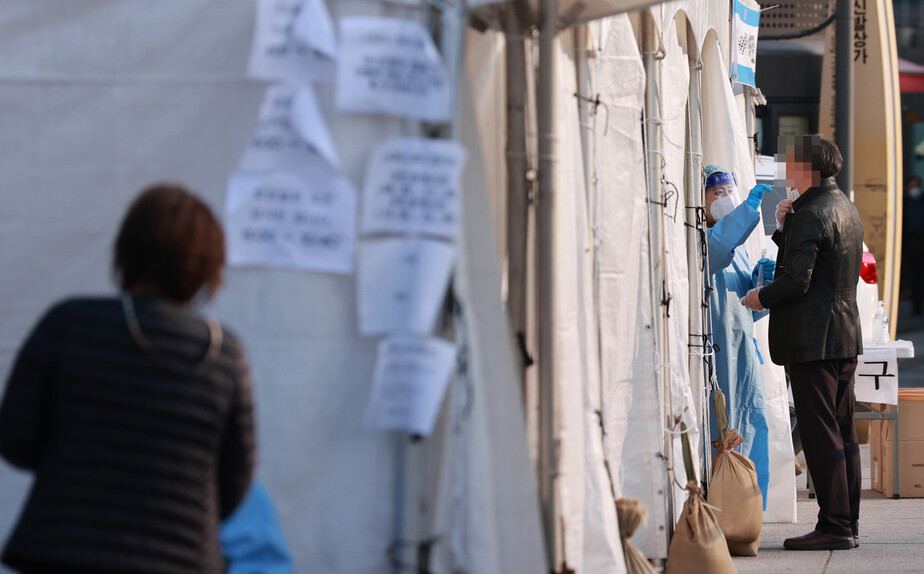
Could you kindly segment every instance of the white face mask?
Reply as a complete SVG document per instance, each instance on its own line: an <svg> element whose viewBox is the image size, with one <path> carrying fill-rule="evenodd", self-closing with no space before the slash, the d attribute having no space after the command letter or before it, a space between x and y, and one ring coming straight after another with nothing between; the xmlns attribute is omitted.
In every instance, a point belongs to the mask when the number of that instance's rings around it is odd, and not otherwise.
<svg viewBox="0 0 924 574"><path fill-rule="evenodd" d="M797 189L793 188L787 188L787 198L792 201L794 201L800 197L800 193Z"/></svg>
<svg viewBox="0 0 924 574"><path fill-rule="evenodd" d="M717 199L710 204L710 213L715 220L718 221L733 211L737 205L731 196L724 196Z"/></svg>
<svg viewBox="0 0 924 574"><path fill-rule="evenodd" d="M922 189L919 187L913 187L911 188L910 188L908 193L910 198L914 200L921 198L922 194Z"/></svg>

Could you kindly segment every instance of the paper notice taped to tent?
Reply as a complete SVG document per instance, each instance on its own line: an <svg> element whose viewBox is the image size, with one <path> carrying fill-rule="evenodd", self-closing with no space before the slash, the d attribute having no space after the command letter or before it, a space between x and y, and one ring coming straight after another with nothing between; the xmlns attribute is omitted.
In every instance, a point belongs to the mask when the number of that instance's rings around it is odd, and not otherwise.
<svg viewBox="0 0 924 574"><path fill-rule="evenodd" d="M433 329L449 283L455 258L455 248L448 243L422 239L388 238L362 241L359 251L359 269L357 277L359 333L366 336L397 332L409 332L428 335Z"/></svg>
<svg viewBox="0 0 924 574"><path fill-rule="evenodd" d="M334 167L340 168L340 160L332 138L326 124L312 87L308 86L301 86L296 92L292 101L290 123L298 135Z"/></svg>
<svg viewBox="0 0 924 574"><path fill-rule="evenodd" d="M260 108L257 124L238 165L238 172L263 172L282 171L298 174L307 179L328 176L339 163L339 158L316 101L310 87L305 85L300 89L294 85L278 84L268 88Z"/></svg>
<svg viewBox="0 0 924 574"><path fill-rule="evenodd" d="M332 175L327 179L309 181L289 173L276 172L251 174L239 173L231 175L228 185L225 220L229 265L246 265L296 268L306 270L346 274L352 273L355 232L356 191L346 178Z"/></svg>
<svg viewBox="0 0 924 574"><path fill-rule="evenodd" d="M248 74L251 78L266 80L281 80L295 83L320 82L333 82L336 75L336 66L334 61L323 52L297 42L292 34L293 25L305 0L258 0L256 18L251 50L248 66Z"/></svg>
<svg viewBox="0 0 924 574"><path fill-rule="evenodd" d="M363 196L362 233L422 233L455 239L459 232L460 178L466 157L465 149L453 141L416 138L394 138L385 141L374 149L366 176Z"/></svg>
<svg viewBox="0 0 924 574"><path fill-rule="evenodd" d="M452 98L447 70L430 34L421 23L411 20L377 17L347 17L340 20L340 56L338 61L336 100L338 108L344 111L361 113L384 114L430 122L445 122L450 119Z"/></svg>
<svg viewBox="0 0 924 574"><path fill-rule="evenodd" d="M335 34L335 26L324 0L304 0L304 3L294 20L292 26L292 35L295 40L331 61L335 61L337 56L337 44Z"/></svg>
<svg viewBox="0 0 924 574"><path fill-rule="evenodd" d="M402 335L388 338L380 342L374 371L372 392L365 416L365 423L368 428L383 430L402 430L422 435L428 435L432 432L448 382L455 366L456 346L441 339L429 337L418 337Z"/></svg>

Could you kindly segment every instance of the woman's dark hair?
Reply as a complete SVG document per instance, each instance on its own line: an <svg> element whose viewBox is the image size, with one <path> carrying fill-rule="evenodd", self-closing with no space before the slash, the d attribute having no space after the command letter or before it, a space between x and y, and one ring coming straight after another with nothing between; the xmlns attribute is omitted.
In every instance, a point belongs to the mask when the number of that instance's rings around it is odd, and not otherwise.
<svg viewBox="0 0 924 574"><path fill-rule="evenodd" d="M817 171L822 179L836 176L840 172L843 161L842 155L835 143L825 136L820 134L807 134L800 137L796 137L794 142L787 142L785 154L795 154L797 162L810 163L813 171Z"/></svg>
<svg viewBox="0 0 924 574"><path fill-rule="evenodd" d="M221 285L221 271L225 261L224 235L221 225L205 203L181 185L171 184L156 184L142 191L131 205L121 225L114 247L113 268L122 289L128 290L138 285L144 285L156 289L159 295L181 304L188 303L205 285L210 298Z"/></svg>

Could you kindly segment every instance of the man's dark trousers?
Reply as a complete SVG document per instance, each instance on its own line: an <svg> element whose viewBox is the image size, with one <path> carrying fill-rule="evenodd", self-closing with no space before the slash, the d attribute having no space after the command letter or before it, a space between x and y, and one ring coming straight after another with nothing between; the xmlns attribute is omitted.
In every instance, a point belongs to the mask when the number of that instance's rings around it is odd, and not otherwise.
<svg viewBox="0 0 924 574"><path fill-rule="evenodd" d="M861 465L858 442L854 421L855 398L853 377L857 366L857 358L822 360L788 365L796 414L806 460L820 507L816 529L829 534L848 536L857 535L861 484Z"/></svg>

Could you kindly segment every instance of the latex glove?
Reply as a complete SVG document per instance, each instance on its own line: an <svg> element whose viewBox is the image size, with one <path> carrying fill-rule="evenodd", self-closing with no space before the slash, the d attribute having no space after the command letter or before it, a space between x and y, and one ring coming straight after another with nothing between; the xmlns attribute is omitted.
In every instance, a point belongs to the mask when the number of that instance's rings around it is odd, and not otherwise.
<svg viewBox="0 0 924 574"><path fill-rule="evenodd" d="M762 258L756 264L752 272L752 284L757 286L760 268L763 267L763 279L764 283L771 283L774 279L775 269L776 263L768 258Z"/></svg>
<svg viewBox="0 0 924 574"><path fill-rule="evenodd" d="M794 211L792 207L792 200L786 199L780 202L777 206L776 213L777 229L782 230L784 225L785 215Z"/></svg>
<svg viewBox="0 0 924 574"><path fill-rule="evenodd" d="M740 300L740 304L754 311L763 311L764 309L759 299L758 295L760 288L753 288Z"/></svg>
<svg viewBox="0 0 924 574"><path fill-rule="evenodd" d="M746 203L755 209L758 209L765 194L771 191L771 187L766 184L758 184L752 188L747 198Z"/></svg>

